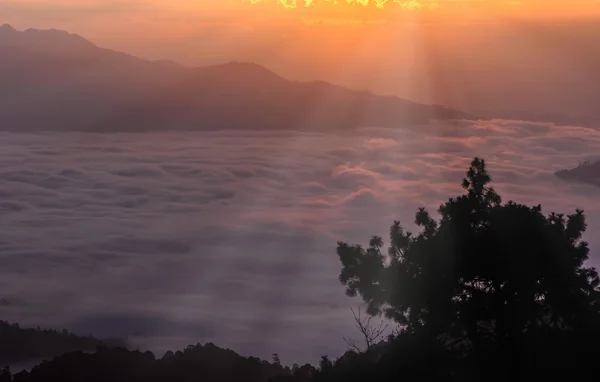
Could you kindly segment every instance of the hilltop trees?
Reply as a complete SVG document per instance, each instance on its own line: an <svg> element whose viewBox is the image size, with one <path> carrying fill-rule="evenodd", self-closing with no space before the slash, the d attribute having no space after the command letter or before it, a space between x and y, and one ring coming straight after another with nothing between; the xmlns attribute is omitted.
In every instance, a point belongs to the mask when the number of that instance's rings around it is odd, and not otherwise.
<svg viewBox="0 0 600 382"><path fill-rule="evenodd" d="M416 336L422 340L436 342L473 361L471 371L484 365L490 360L502 360L506 374L497 378L519 377L539 361L527 353L544 351L546 362L552 354L564 356L581 348L583 337L588 344L596 340L596 324L600 322L598 275L595 269L584 265L590 249L582 237L586 227L585 217L581 209L568 216L554 213L543 215L541 206L527 206L510 201L503 204L501 198L490 185L491 179L483 159L474 158L462 185L466 193L441 205L438 211L440 218L436 221L425 208L419 208L414 222L421 229L417 235L406 232L398 220L390 227L390 247L385 255L382 237L372 237L367 248L340 242L337 250L342 266L339 278L350 296L360 296L367 305L369 315L382 314L400 324L404 333L399 337Z"/></svg>
<svg viewBox="0 0 600 382"><path fill-rule="evenodd" d="M219 348L211 343L203 345L190 345L182 351L171 352L159 359L150 352L133 351L122 348L99 348L95 353L73 352L65 354L52 360L43 362L28 372L24 371L14 376L14 382L62 381L69 382L93 381L98 382L155 382L170 381L177 382L200 381L233 381L266 382L277 376L290 376L290 368L284 368L281 364L271 363L252 357L247 358L239 355L232 350Z"/></svg>
<svg viewBox="0 0 600 382"><path fill-rule="evenodd" d="M67 352L80 350L85 351L93 351L99 344L103 344L108 347L126 346L125 341L117 339L101 340L92 337L78 336L65 330L60 331L45 329L22 328L17 323L11 324L5 321L0 321L0 365L51 357L57 356Z"/></svg>

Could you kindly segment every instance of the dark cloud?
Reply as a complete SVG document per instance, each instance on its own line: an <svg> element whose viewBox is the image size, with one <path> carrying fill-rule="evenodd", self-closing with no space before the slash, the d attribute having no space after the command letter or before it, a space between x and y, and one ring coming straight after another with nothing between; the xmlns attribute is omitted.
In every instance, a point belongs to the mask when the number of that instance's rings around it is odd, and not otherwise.
<svg viewBox="0 0 600 382"><path fill-rule="evenodd" d="M23 302L13 306L0 305L3 318L35 326L67 327L86 334L131 336L134 345L161 351L199 341L213 341L245 353L267 357L275 351L291 362L314 361L315 348L334 357L345 349L341 337L351 335L353 330L349 308L359 302L346 298L336 278L339 268L335 252L336 239L364 243L373 234L384 235L392 219L401 219L411 230L415 209L423 204L433 211L448 197L461 193L460 182L472 156L482 155L489 161L496 188L505 198L527 203L542 203L547 212L584 208L590 217L590 232L600 230L600 213L597 188L560 181L552 173L600 153L600 132L593 129L531 122L498 120L437 123L415 129L362 129L347 135L321 133L234 131L191 133L106 134L54 133L32 135L1 133L0 159L0 299ZM587 238L596 256L600 243L591 233Z"/></svg>

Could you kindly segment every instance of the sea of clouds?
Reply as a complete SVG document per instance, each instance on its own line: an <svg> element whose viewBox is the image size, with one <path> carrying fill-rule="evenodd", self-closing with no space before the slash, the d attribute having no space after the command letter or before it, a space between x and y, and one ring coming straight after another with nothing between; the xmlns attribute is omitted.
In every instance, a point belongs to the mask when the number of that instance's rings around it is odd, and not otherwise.
<svg viewBox="0 0 600 382"><path fill-rule="evenodd" d="M411 228L415 209L424 205L434 212L441 202L462 192L460 184L471 159L477 155L486 158L497 189L504 199L544 205L545 211L572 212L576 207L585 209L590 220L587 239L598 256L591 263L600 264L600 192L596 187L561 182L553 173L600 154L600 130L518 121L497 120L448 122L390 130L371 128L345 134L233 131L187 133L101 134L78 133L0 134L0 297L8 301L0 306L0 317L26 325L61 328L99 336L129 336L134 345L155 350L159 356L168 348L178 349L190 343L211 341L244 354L265 357L278 351L284 363L315 361L322 355L338 356L346 349L342 337L355 335L350 309L360 302L346 296L337 279L340 266L335 252L336 240L365 244L373 233L384 235L394 218Z"/></svg>

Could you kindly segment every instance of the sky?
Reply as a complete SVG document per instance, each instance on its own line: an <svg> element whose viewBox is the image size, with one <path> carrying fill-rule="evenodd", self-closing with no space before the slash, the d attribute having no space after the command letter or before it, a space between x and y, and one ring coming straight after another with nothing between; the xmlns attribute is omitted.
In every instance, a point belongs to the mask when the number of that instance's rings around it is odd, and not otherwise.
<svg viewBox="0 0 600 382"><path fill-rule="evenodd" d="M600 51L595 47L600 39L600 3L596 0L531 0L511 1L489 0L445 0L417 2L390 0L379 9L375 0L371 0L367 6L316 0L308 7L300 0L296 9L287 8L275 0L0 0L0 22L8 23L21 30L29 28L57 28L79 34L103 47L124 51L144 58L173 60L189 65L208 65L234 60L256 62L287 78L303 80L324 80L351 87L399 96L420 102L441 104L472 112L491 110L511 112L520 109L538 113L562 112L574 116L600 116L591 96L600 85L600 76L596 69L600 63Z"/></svg>

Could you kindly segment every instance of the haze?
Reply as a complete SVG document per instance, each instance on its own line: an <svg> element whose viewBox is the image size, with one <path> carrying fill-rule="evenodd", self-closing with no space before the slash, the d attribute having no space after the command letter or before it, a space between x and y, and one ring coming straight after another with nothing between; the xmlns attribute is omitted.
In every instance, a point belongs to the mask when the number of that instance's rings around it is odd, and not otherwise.
<svg viewBox="0 0 600 382"><path fill-rule="evenodd" d="M287 362L318 362L320 355L340 356L346 348L341 338L354 331L349 309L361 303L346 296L338 279L340 263L334 250L339 239L354 243L385 232L395 218L412 230L415 209L426 205L432 213L445 200L462 192L460 184L474 156L485 156L497 190L505 200L544 205L544 212L586 210L592 266L600 264L600 163L600 2L595 0L530 0L514 1L470 0L341 2L266 0L0 0L0 315L27 326L67 328L79 334L126 337L130 344L159 352L209 340L247 355L266 357L277 351Z"/></svg>
<svg viewBox="0 0 600 382"><path fill-rule="evenodd" d="M406 9L393 2L388 2L383 10L373 6L332 5L324 1L307 8L287 9L273 0L252 5L241 0L165 1L158 0L102 1L73 1L5 0L0 3L0 13L4 21L19 29L35 28L58 28L82 35L101 46L147 58L172 60L189 65L215 64L233 60L256 62L287 78L306 80L322 80L386 94L393 94L419 102L439 104L485 115L491 110L504 117L547 119L542 116L550 114L564 122L597 120L600 116L592 95L600 85L600 51L595 47L600 39L600 6L596 0L546 1L539 0L509 1L438 1L435 8Z"/></svg>

